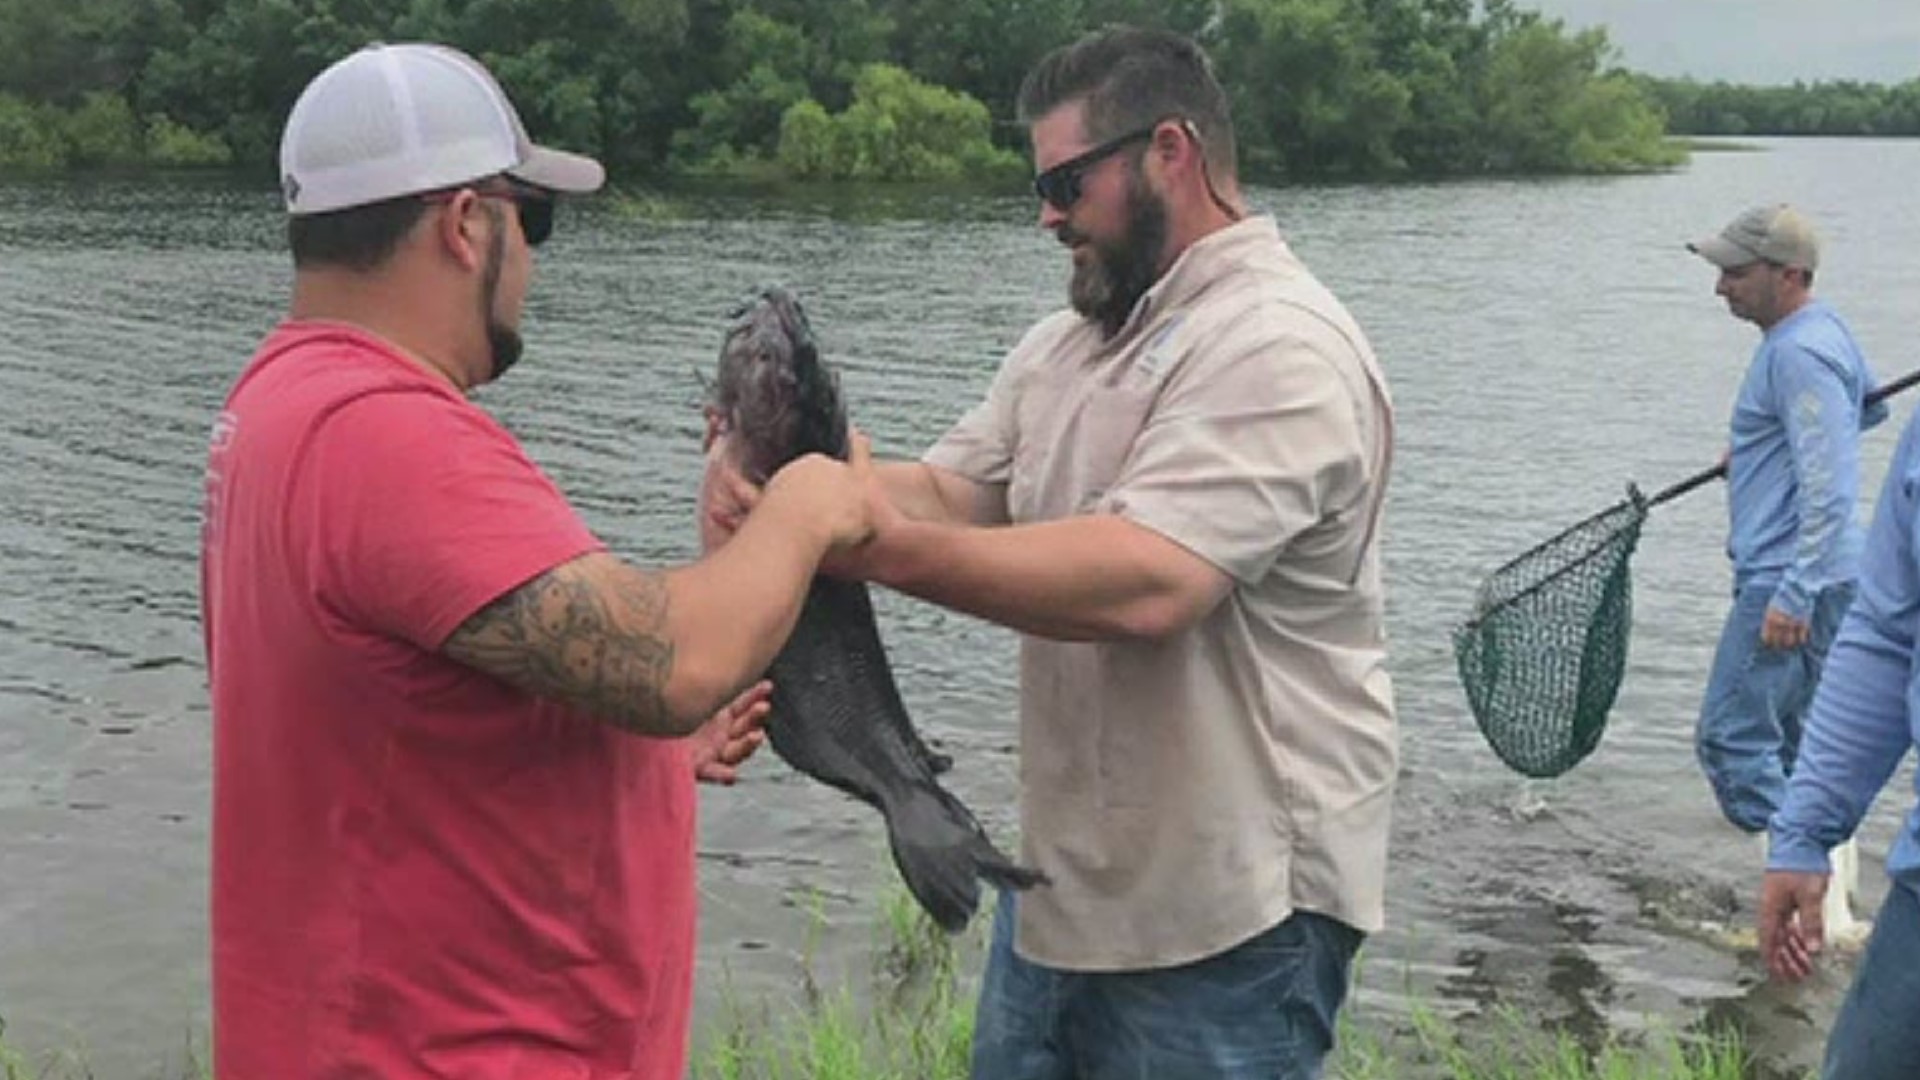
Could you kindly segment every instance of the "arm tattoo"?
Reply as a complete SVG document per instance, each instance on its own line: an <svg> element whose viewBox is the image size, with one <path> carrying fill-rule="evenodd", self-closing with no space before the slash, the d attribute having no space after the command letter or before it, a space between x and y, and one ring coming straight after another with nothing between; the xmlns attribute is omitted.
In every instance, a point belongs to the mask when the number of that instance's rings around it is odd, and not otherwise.
<svg viewBox="0 0 1920 1080"><path fill-rule="evenodd" d="M575 563L559 566L510 591L474 614L451 635L441 651L451 658L526 691L581 707L624 729L643 734L659 734L673 727L664 692L673 669L675 646L666 633L669 594L663 576L620 567L610 575L589 575Z"/></svg>

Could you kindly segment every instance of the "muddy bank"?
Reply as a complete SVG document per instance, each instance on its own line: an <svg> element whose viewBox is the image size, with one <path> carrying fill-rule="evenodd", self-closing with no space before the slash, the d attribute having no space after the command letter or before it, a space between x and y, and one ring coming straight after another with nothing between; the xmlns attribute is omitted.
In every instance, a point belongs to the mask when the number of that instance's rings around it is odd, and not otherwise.
<svg viewBox="0 0 1920 1080"><path fill-rule="evenodd" d="M1447 923L1425 928L1418 922L1391 927L1372 941L1363 959L1354 1018L1364 1035L1404 1049L1418 1046L1414 1017L1424 1010L1449 1019L1465 1040L1511 1038L1516 1023L1521 1030L1563 1032L1591 1051L1620 1039L1630 1043L1671 1034L1734 1029L1752 1054L1754 1080L1799 1080L1818 1067L1828 1031L1853 974L1858 950L1831 949L1813 978L1796 986L1772 982L1760 961L1753 934L1760 860L1758 842L1711 821L1680 820L1667 844L1647 844L1620 827L1553 804L1541 785L1514 783L1509 797L1478 804L1458 797L1410 799L1396 842L1430 852L1446 839L1474 838L1462 861L1480 863L1454 879L1398 877L1412 893L1403 909L1447 913ZM1885 827L1875 827L1863 840L1860 916L1869 919L1884 895ZM1691 847L1691 858L1677 862L1668 852Z"/></svg>

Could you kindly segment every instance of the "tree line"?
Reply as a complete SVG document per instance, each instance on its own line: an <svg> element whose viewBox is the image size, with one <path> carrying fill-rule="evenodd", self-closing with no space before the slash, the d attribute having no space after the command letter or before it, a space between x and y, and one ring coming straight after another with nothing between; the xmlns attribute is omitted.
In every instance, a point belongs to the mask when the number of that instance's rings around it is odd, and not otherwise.
<svg viewBox="0 0 1920 1080"><path fill-rule="evenodd" d="M1890 85L1845 80L1773 86L1744 86L1720 82L1704 83L1690 79L1658 79L1644 76L1640 81L1641 89L1667 112L1671 131L1694 135L1738 136L1759 135L1804 136L1920 136L1920 77Z"/></svg>
<svg viewBox="0 0 1920 1080"><path fill-rule="evenodd" d="M621 176L706 175L839 179L931 179L1023 173L1023 133L1012 121L1020 77L1045 51L1113 21L1169 27L1206 44L1234 103L1246 172L1266 179L1639 170L1675 164L1681 152L1665 139L1670 87L1610 67L1614 51L1602 29L1575 31L1506 0L624 0L0 0L0 169L205 165L270 171L283 118L303 85L325 65L370 40L436 40L462 47L489 64L541 139L598 155Z"/></svg>

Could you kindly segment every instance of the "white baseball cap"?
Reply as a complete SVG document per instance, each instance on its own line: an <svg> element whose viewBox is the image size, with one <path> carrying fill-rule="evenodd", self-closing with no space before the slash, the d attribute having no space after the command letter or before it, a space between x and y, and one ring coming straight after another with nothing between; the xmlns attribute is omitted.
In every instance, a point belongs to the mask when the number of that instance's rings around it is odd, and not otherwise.
<svg viewBox="0 0 1920 1080"><path fill-rule="evenodd" d="M373 44L331 65L307 84L288 117L280 148L281 189L290 215L318 214L456 186L503 173L529 184L561 192L588 193L604 183L604 167L590 157L534 146L499 83L473 58L455 49L431 44Z"/></svg>

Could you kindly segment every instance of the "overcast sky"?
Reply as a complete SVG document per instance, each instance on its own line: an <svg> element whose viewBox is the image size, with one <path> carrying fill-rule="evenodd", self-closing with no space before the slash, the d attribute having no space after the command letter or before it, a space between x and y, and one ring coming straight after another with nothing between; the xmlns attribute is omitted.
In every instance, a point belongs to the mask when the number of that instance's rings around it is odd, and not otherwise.
<svg viewBox="0 0 1920 1080"><path fill-rule="evenodd" d="M1920 77L1920 0L1518 0L1518 5L1564 20L1570 28L1605 25L1626 66L1653 74L1760 84L1849 78L1881 82L1898 82Z"/></svg>

